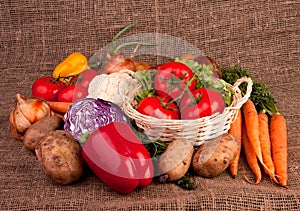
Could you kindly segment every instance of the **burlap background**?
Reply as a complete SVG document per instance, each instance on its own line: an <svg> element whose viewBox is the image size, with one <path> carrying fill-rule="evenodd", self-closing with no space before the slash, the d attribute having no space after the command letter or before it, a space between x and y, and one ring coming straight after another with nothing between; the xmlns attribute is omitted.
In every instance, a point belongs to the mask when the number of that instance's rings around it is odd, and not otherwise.
<svg viewBox="0 0 300 211"><path fill-rule="evenodd" d="M299 106L299 79L299 41L300 23L299 18L300 4L299 0L283 1L254 1L246 0L224 1L196 0L114 1L86 0L81 1L19 0L9 1L0 1L0 28L1 32L0 47L1 68L0 83L1 96L0 105L0 210L300 210L300 174L299 121L300 117ZM182 38L196 46L204 53L213 57L224 67L240 62L241 66L249 69L257 79L266 83L278 102L278 106L287 119L289 148L288 153L289 189L277 187L265 176L259 186L251 185L244 181L243 175L254 178L242 156L238 178L234 179L226 172L214 179L195 178L197 188L193 191L185 191L172 184L165 185L154 183L144 189L125 196L113 192L108 188L91 172L87 172L78 183L67 186L58 186L44 176L35 156L29 152L9 134L9 113L14 105L14 94L19 93L30 97L32 81L43 75L49 75L56 64L72 52L79 51L90 57L99 49L108 44L113 36L123 27L130 23L135 23L136 27L129 31L127 35L143 32L164 33Z"/></svg>

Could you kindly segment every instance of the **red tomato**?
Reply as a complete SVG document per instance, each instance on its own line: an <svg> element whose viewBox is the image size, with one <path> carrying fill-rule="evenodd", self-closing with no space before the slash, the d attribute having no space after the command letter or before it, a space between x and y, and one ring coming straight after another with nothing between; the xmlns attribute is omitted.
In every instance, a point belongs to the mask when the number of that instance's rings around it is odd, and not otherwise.
<svg viewBox="0 0 300 211"><path fill-rule="evenodd" d="M192 71L189 67L182 63L178 62L169 62L167 63L162 65L158 67L158 70L155 76L154 81L154 86L158 95L163 96L169 96L174 99L175 98L179 97L182 92L186 86L189 81L188 89L192 91L193 90L195 89L196 85L196 79L192 79L194 75Z"/></svg>
<svg viewBox="0 0 300 211"><path fill-rule="evenodd" d="M97 71L90 69L86 70L85 70L79 75L78 79L77 84L83 87L88 88L90 82L93 78L99 74Z"/></svg>
<svg viewBox="0 0 300 211"><path fill-rule="evenodd" d="M99 74L97 71L90 69L86 69L88 70L85 70L79 75L76 86L74 92L73 101L75 101L84 98L88 95L88 90L89 84L93 78Z"/></svg>
<svg viewBox="0 0 300 211"><path fill-rule="evenodd" d="M32 84L32 96L36 98L40 98L49 101L57 101L58 96L59 92L66 88L66 85L62 82L51 77L42 77L38 79Z"/></svg>
<svg viewBox="0 0 300 211"><path fill-rule="evenodd" d="M73 101L73 97L75 86L75 84L74 84L70 86L61 91L58 95L58 101L63 102L71 102Z"/></svg>
<svg viewBox="0 0 300 211"><path fill-rule="evenodd" d="M185 93L181 101L180 106L181 118L184 119L194 119L202 117L209 116L218 112L222 113L225 107L225 103L223 98L221 94L218 92L205 88L199 88L189 93ZM191 96L190 93L194 97L189 97Z"/></svg>
<svg viewBox="0 0 300 211"><path fill-rule="evenodd" d="M73 95L73 100L71 101L74 101L84 98L88 95L88 87L84 87L78 84L75 87Z"/></svg>
<svg viewBox="0 0 300 211"><path fill-rule="evenodd" d="M179 119L179 113L178 108L175 103L171 103L169 104L168 105L169 101L167 98L163 97L145 97L139 104L137 108L137 111L145 115L151 116L156 118L165 119Z"/></svg>
<svg viewBox="0 0 300 211"><path fill-rule="evenodd" d="M80 74L80 75L73 79L73 78L70 80L74 80L70 82L71 85L59 93L58 97L58 101L67 102L71 102L84 98L88 95L88 88L90 81L99 73L94 70L89 69L84 71ZM76 84L74 84L74 81L77 80Z"/></svg>
<svg viewBox="0 0 300 211"><path fill-rule="evenodd" d="M58 101L63 102L71 102L84 98L88 95L88 88L86 88L80 85L74 84L70 86L61 91L58 96Z"/></svg>

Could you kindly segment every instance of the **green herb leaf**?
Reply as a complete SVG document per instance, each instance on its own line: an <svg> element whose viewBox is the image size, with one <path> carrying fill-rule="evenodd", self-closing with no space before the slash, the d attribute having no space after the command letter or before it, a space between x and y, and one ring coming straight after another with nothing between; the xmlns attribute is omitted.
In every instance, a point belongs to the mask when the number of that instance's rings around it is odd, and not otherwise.
<svg viewBox="0 0 300 211"><path fill-rule="evenodd" d="M141 103L139 102L141 101L145 98L147 97L151 97L155 96L155 91L154 89L152 90L144 90L136 95L134 96L134 100L138 101L137 102L137 103Z"/></svg>
<svg viewBox="0 0 300 211"><path fill-rule="evenodd" d="M134 77L138 79L139 79L143 86L143 89L146 90L150 90L154 89L154 77L157 71L153 70L148 70L150 71L137 71L134 73Z"/></svg>
<svg viewBox="0 0 300 211"><path fill-rule="evenodd" d="M156 157L160 155L166 150L167 144L168 143L158 140L150 140L146 134L141 131L137 130L139 129L134 129L135 134L137 135L144 145L148 151L152 159L156 159Z"/></svg>
<svg viewBox="0 0 300 211"><path fill-rule="evenodd" d="M275 114L275 113L279 113L279 111L276 105L276 102L274 98L268 89L266 85L266 84L254 80L248 69L243 69L237 65L232 66L234 67L224 68L220 68L224 80L228 83L233 85L238 79L243 77L247 77L251 78L253 82L252 91L250 97L250 98L253 102L255 105L258 112L265 112L271 116ZM242 83L239 87L243 96L244 96L247 90L247 85L246 83Z"/></svg>
<svg viewBox="0 0 300 211"><path fill-rule="evenodd" d="M182 188L187 190L191 190L195 189L195 185L193 180L190 174L188 173L186 173L180 180L176 181L176 183L175 184Z"/></svg>

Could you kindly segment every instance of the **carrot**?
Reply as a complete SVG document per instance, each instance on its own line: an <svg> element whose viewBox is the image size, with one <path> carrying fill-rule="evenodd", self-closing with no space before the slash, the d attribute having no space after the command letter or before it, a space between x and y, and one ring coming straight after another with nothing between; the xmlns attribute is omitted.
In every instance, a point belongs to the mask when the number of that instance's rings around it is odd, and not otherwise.
<svg viewBox="0 0 300 211"><path fill-rule="evenodd" d="M47 101L48 105L50 106L51 110L57 113L61 113L62 114L66 113L69 107L72 103L71 102L67 102L51 101Z"/></svg>
<svg viewBox="0 0 300 211"><path fill-rule="evenodd" d="M241 144L242 142L242 117L241 110L238 110L237 118L236 119L230 126L229 133L237 137L237 139ZM240 155L240 149L236 157L232 163L230 165L230 172L233 178L235 178L237 175L238 170L238 166Z"/></svg>
<svg viewBox="0 0 300 211"><path fill-rule="evenodd" d="M246 130L249 140L253 147L255 153L258 159L262 165L266 168L267 168L263 161L262 154L259 137L259 125L258 114L255 106L253 102L249 99L244 103L243 108L244 119L246 127Z"/></svg>
<svg viewBox="0 0 300 211"><path fill-rule="evenodd" d="M259 133L260 145L261 147L263 160L265 164L268 168L264 168L265 173L276 183L278 183L278 181L275 176L275 169L272 158L271 151L271 142L269 132L269 122L267 114L263 112L261 112L258 114L259 124Z"/></svg>
<svg viewBox="0 0 300 211"><path fill-rule="evenodd" d="M288 176L287 169L287 133L286 122L285 117L278 113L272 116L270 122L270 132L271 144L273 161L275 168L275 173L280 185L284 187L287 187Z"/></svg>
<svg viewBox="0 0 300 211"><path fill-rule="evenodd" d="M256 178L256 180L254 184L259 184L261 180L262 176L261 171L257 158L255 151L248 137L246 130L245 124L243 124L242 135L242 140L243 148L247 161L247 162L254 174ZM246 181L250 183L252 183L249 179L245 176Z"/></svg>

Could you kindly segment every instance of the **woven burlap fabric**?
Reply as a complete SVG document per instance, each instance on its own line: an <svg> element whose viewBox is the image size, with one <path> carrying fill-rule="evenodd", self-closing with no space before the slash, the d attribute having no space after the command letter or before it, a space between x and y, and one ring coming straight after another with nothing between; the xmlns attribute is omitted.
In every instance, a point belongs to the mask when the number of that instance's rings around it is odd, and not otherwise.
<svg viewBox="0 0 300 211"><path fill-rule="evenodd" d="M85 0L81 1L20 0L10 1L0 1L0 28L1 32L0 47L1 68L0 83L1 96L0 107L1 132L0 147L0 210L300 210L300 155L299 140L300 136L299 87L300 83L299 66L299 40L300 24L299 17L300 5L299 1L253 1L247 0L225 1L194 0L116 1ZM241 158L238 177L233 180L227 171L215 179L195 177L196 189L192 191L186 191L173 184L160 184L155 182L146 188L137 190L129 195L120 195L112 191L97 178L91 171L87 171L80 181L72 185L62 186L56 184L46 177L38 164L36 156L25 149L22 144L10 135L9 113L14 106L14 94L19 93L29 97L31 93L31 85L37 77L50 75L56 64L72 52L79 51L89 57L93 56L98 50L110 43L113 36L128 23L135 23L135 27L125 35L133 35L139 33L162 33L182 38L217 60L220 66L227 67L237 63L251 72L256 79L266 83L276 99L280 110L287 120L288 134L288 172L289 176L288 189L276 186L264 175L260 185L251 185L244 180L244 175L255 180L243 156Z"/></svg>

